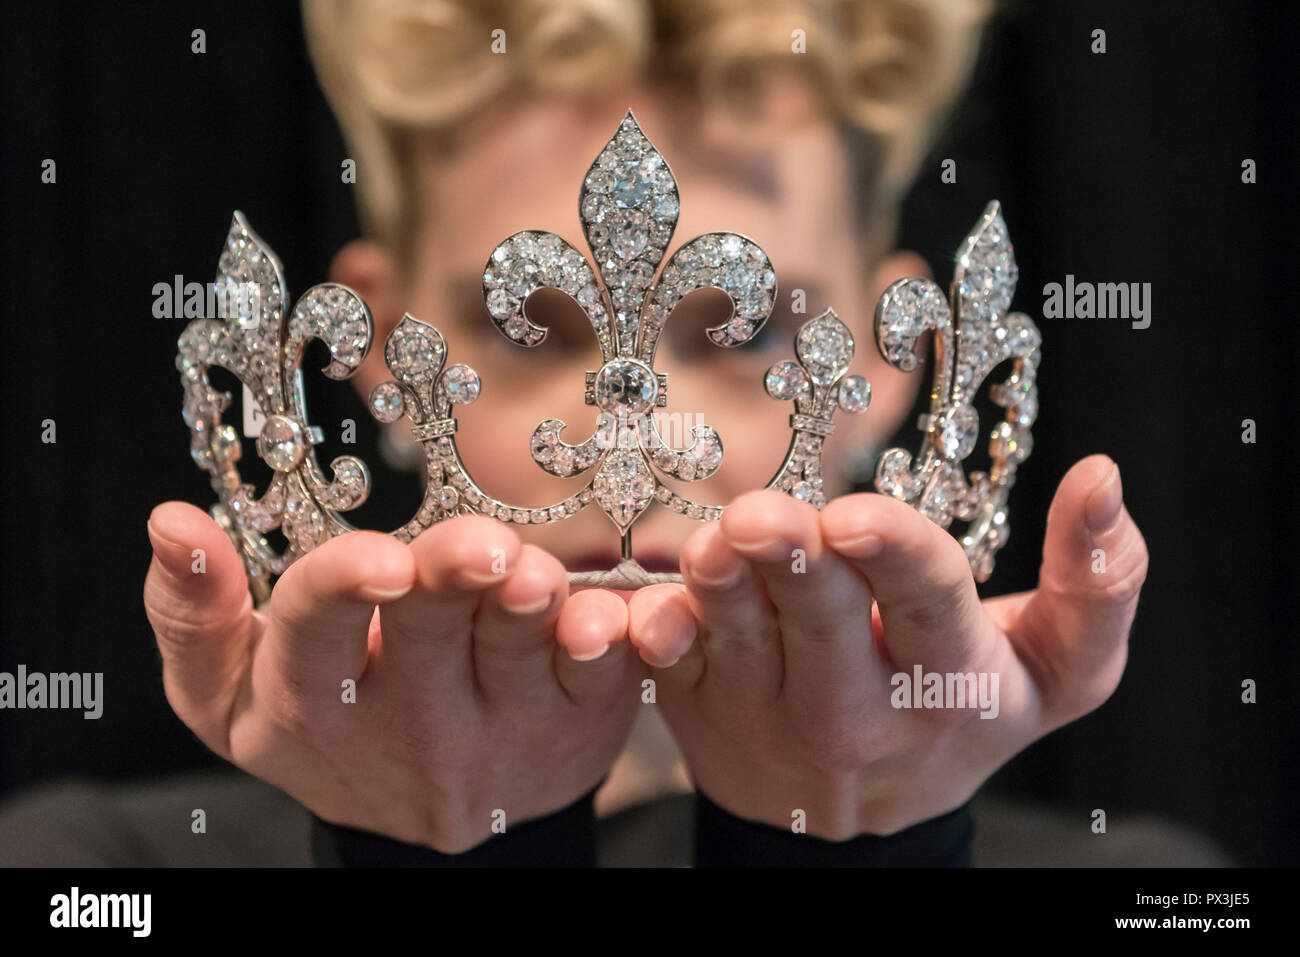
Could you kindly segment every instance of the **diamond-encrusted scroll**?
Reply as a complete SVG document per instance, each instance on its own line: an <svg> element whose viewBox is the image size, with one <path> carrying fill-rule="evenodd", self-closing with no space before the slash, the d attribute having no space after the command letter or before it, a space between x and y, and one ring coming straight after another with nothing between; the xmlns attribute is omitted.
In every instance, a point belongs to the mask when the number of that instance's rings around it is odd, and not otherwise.
<svg viewBox="0 0 1300 957"><path fill-rule="evenodd" d="M925 334L932 334L934 374L930 410L918 425L926 435L916 459L902 448L885 451L877 465L876 488L903 500L946 529L956 519L971 523L961 540L977 581L986 580L1009 533L1006 504L1018 465L1029 456L1032 445L1031 426L1039 410L1035 380L1042 338L1035 324L1023 313L1008 313L1019 271L998 202L992 201L960 248L950 294L957 318L938 286L928 279L913 278L896 281L886 290L876 308L875 329L880 352L891 365L908 372L919 364L915 350ZM963 463L978 443L979 421L973 403L980 386L998 364L1013 359L1010 377L990 387L991 400L1008 411L990 434L991 470L966 476Z"/></svg>

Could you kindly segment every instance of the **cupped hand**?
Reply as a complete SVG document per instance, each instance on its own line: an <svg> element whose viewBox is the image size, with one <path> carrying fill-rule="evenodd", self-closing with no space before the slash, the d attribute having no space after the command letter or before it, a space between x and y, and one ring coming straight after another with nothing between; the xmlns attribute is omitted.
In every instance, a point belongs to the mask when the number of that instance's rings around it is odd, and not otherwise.
<svg viewBox="0 0 1300 957"><path fill-rule="evenodd" d="M650 586L630 599L630 635L657 681L657 697L700 789L714 802L740 817L788 828L802 813L808 833L836 841L864 834L888 834L961 806L1000 765L1037 738L1101 705L1115 689L1125 668L1127 640L1149 561L1144 540L1124 506L1118 467L1101 454L1077 463L1063 479L1050 509L1037 590L980 602L966 557L956 539L902 502L875 493L850 495L830 502L823 511L773 491L748 492L727 508L722 519L694 532L681 551L684 584ZM924 675L974 675L975 702L931 696L946 707L928 708L910 687L918 666Z"/></svg>
<svg viewBox="0 0 1300 957"><path fill-rule="evenodd" d="M362 531L331 539L294 563L277 582L264 610L254 610L240 559L227 535L201 509L171 502L154 509L148 528L154 551L143 594L161 653L166 697L178 716L215 753L291 795L324 819L455 854L492 837L494 823L510 826L567 806L601 781L628 736L644 668L626 641L627 608L615 594L594 590L569 594L565 570L552 555L520 541L510 528L482 516L461 517L433 526L408 546L385 534Z"/></svg>

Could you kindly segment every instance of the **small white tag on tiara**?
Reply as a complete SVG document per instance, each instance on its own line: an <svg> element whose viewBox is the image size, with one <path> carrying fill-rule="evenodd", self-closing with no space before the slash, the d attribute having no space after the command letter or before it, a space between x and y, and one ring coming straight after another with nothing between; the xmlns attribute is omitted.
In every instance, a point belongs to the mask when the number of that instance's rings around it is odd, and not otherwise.
<svg viewBox="0 0 1300 957"><path fill-rule="evenodd" d="M243 388L243 399L242 403L243 419L243 432L245 437L252 438L257 438L261 433L266 417L258 405L253 393L249 386L245 384Z"/></svg>

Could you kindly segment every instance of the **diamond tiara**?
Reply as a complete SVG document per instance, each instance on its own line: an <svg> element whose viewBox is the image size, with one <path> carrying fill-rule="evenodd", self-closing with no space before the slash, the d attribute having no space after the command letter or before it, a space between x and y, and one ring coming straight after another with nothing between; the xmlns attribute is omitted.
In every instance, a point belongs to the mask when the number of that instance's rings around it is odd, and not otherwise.
<svg viewBox="0 0 1300 957"><path fill-rule="evenodd" d="M723 458L721 437L708 425L695 425L690 446L677 450L662 438L651 414L668 403L668 377L653 367L660 335L676 304L697 288L719 288L732 302L731 318L705 332L718 347L735 348L751 340L770 316L778 286L772 264L758 244L734 232L708 232L680 246L660 269L678 218L679 192L672 171L629 112L582 179L578 212L595 265L557 234L536 230L516 232L491 251L483 273L483 292L491 319L505 337L527 349L543 342L548 330L528 318L526 301L537 288L556 288L576 300L590 322L604 364L585 376L584 400L598 410L593 434L575 445L560 438L565 422L547 418L529 440L533 462L552 476L593 476L579 492L546 506L511 504L495 498L471 477L456 449L454 407L475 401L483 387L477 372L463 363L446 364L449 346L437 328L407 313L386 339L383 358L393 378L375 387L367 405L383 424L406 418L424 452L427 480L423 499L413 518L391 534L407 543L438 521L478 513L512 524L554 524L593 506L602 510L620 534L622 561L606 573L570 573L573 583L632 588L681 576L648 573L631 557L631 526L654 503L701 522L720 519L724 506L699 503L675 493L660 476L691 482L714 475ZM341 515L365 502L372 484L366 464L350 454L334 458L327 478L313 452L324 437L307 416L301 365L307 343L317 337L332 354L324 375L341 381L357 371L371 347L374 326L368 306L354 290L331 282L311 287L286 314L287 288L280 260L236 211L219 263L217 287L255 288L260 311L190 322L177 341L192 459L209 473L218 501L210 511L236 544L258 601L270 595L270 579L329 537L355 530ZM960 251L949 305L933 281L915 278L891 284L875 311L876 342L888 362L906 372L917 367L916 347L929 332L935 344L935 379L920 454L890 448L879 460L876 485L947 528L956 517L972 523L962 541L977 579L986 579L1007 536L1006 500L1019 462L1029 455L1040 334L1027 316L1007 313L1017 269L997 202L991 202ZM820 457L836 410L861 414L871 402L870 383L848 370L856 347L850 330L829 308L797 330L792 358L775 363L763 378L769 396L794 403L788 452L767 486L819 507L825 504ZM260 498L237 470L243 447L235 427L221 420L233 397L212 387L207 371L215 365L236 376L265 418L255 449L274 475ZM983 380L1005 359L1014 359L1011 376L991 389L992 400L1008 410L990 438L991 470L966 476L962 463L975 446L979 423L972 401ZM278 553L264 535L280 527L288 546Z"/></svg>

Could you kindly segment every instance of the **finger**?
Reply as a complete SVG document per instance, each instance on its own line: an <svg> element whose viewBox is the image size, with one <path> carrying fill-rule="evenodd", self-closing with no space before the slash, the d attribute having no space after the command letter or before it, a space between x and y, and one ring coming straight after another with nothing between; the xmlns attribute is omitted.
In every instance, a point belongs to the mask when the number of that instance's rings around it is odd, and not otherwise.
<svg viewBox="0 0 1300 957"><path fill-rule="evenodd" d="M164 685L168 700L179 717L212 749L223 756L229 756L229 703L247 669L248 651L253 635L253 606L242 563L228 535L203 511L185 503L171 502L155 507L146 525L154 553L144 586L144 603L163 661Z"/></svg>
<svg viewBox="0 0 1300 957"><path fill-rule="evenodd" d="M474 624L473 640L476 670L480 685L491 696L518 700L519 696L543 686L551 671L551 661L555 646L554 627L568 594L566 569L556 558L537 546L525 544L521 547L514 572L486 592Z"/></svg>
<svg viewBox="0 0 1300 957"><path fill-rule="evenodd" d="M967 557L959 544L949 533L901 501L877 493L860 493L833 500L820 512L824 540L864 576L877 603L884 633L880 643L895 669L909 669L919 664L928 671L951 672L968 670L994 651L996 632L980 625L985 622Z"/></svg>
<svg viewBox="0 0 1300 957"><path fill-rule="evenodd" d="M358 531L330 539L295 561L277 581L266 610L268 624L266 653L276 671L287 684L315 701L336 693L344 679L360 680L366 669L369 631L376 606L397 600L410 591L415 582L415 567L410 549L392 536L372 531Z"/></svg>
<svg viewBox="0 0 1300 957"><path fill-rule="evenodd" d="M565 601L557 621L555 633L558 645L553 660L558 680L571 699L579 703L604 698L617 688L628 672L632 658L629 645L625 640L628 622L627 604L617 595L604 589L591 588L576 592Z"/></svg>
<svg viewBox="0 0 1300 957"><path fill-rule="evenodd" d="M629 638L643 660L655 670L657 679L685 689L692 689L704 671L704 656L697 639L698 628L683 584L667 583L645 587L635 592L628 601Z"/></svg>
<svg viewBox="0 0 1300 957"><path fill-rule="evenodd" d="M687 601L699 625L698 640L706 662L705 685L720 688L745 703L770 702L780 694L784 668L779 628L774 610L763 591L762 583L754 566L730 545L718 522L711 522L692 532L680 551L679 559Z"/></svg>
<svg viewBox="0 0 1300 957"><path fill-rule="evenodd" d="M871 594L863 578L839 555L824 546L818 510L810 504L770 489L744 494L727 508L720 524L730 546L751 561L775 610L784 654L784 692L808 703L824 702L834 690L861 697L885 675L871 646Z"/></svg>
<svg viewBox="0 0 1300 957"><path fill-rule="evenodd" d="M460 687L473 678L472 622L483 593L506 580L516 568L521 548L519 537L507 527L483 515L460 516L429 527L409 546L416 566L416 584L406 596L380 609L383 640L382 667L399 671L422 683L444 688Z"/></svg>
<svg viewBox="0 0 1300 957"><path fill-rule="evenodd" d="M1114 690L1124 667L1128 637L1148 567L1148 553L1143 537L1123 505L1123 489L1118 467L1105 455L1093 455L1074 465L1062 480L1049 511L1038 588L1027 603L1012 637L1046 694L1064 695L1074 703L1098 705Z"/></svg>

